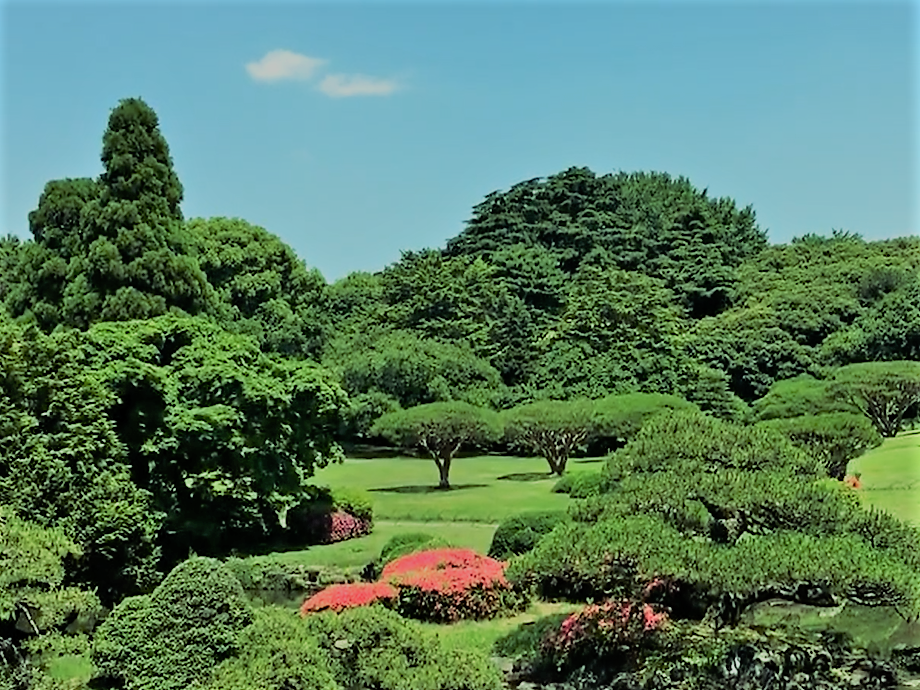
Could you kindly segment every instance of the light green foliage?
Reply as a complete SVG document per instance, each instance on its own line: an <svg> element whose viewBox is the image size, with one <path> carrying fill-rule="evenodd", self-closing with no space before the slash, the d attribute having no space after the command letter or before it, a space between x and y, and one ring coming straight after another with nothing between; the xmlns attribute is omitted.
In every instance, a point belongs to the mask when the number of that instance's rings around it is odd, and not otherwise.
<svg viewBox="0 0 920 690"><path fill-rule="evenodd" d="M264 229L239 219L224 218L196 219L187 222L186 228L196 249L197 259L226 312L222 323L230 329L250 335L258 341L264 351L299 357L318 357L328 328L326 322L325 281L317 269L309 270L288 245Z"/></svg>
<svg viewBox="0 0 920 690"><path fill-rule="evenodd" d="M546 459L552 474L560 475L564 474L568 460L572 453L584 445L594 431L594 401L580 399L568 401L543 400L519 406L502 412L500 417L506 441L515 446L535 452Z"/></svg>
<svg viewBox="0 0 920 690"><path fill-rule="evenodd" d="M489 404L501 386L501 379L497 371L483 359L478 358L465 343L451 344L423 337L410 332L400 331L385 336L362 350L356 350L335 367L341 371L342 385L350 396L374 393L383 394L404 408L427 403L462 400L476 404Z"/></svg>
<svg viewBox="0 0 920 690"><path fill-rule="evenodd" d="M429 453L440 470L440 488L450 488L449 476L451 461L462 446L483 447L498 440L501 433L498 417L493 411L463 402L442 402L422 405L384 415L375 423L371 433L385 438L391 442L403 447L419 447Z"/></svg>
<svg viewBox="0 0 920 690"><path fill-rule="evenodd" d="M480 652L455 649L445 646L434 633L426 630L419 624L404 619L394 612L375 606L344 610L339 614L328 612L308 616L302 624L327 654L336 680L345 688L354 687L377 688L381 690L501 690L501 676L487 655Z"/></svg>
<svg viewBox="0 0 920 690"><path fill-rule="evenodd" d="M190 685L190 690L249 690L256 688L267 690L340 690L342 686L335 679L328 656L320 649L314 637L292 611L273 607L257 610L254 622L240 634L239 654L223 661L213 671L212 677L205 683Z"/></svg>
<svg viewBox="0 0 920 690"><path fill-rule="evenodd" d="M842 412L858 412L857 408L833 396L827 381L816 379L807 375L802 375L795 378L777 381L772 385L764 396L756 400L752 405L754 418L758 421Z"/></svg>
<svg viewBox="0 0 920 690"><path fill-rule="evenodd" d="M920 403L920 361L889 361L852 364L836 370L830 382L830 389L835 396L854 406L870 420L882 436L893 437L901 430L904 419L909 410Z"/></svg>
<svg viewBox="0 0 920 690"><path fill-rule="evenodd" d="M678 410L663 412L649 420L626 446L608 458L606 469L609 477L615 481L629 474L640 472L653 472L671 469L691 475L723 468L727 469L784 471L805 476L820 476L824 472L819 461L806 455L778 432L770 429L734 425L695 411Z"/></svg>
<svg viewBox="0 0 920 690"><path fill-rule="evenodd" d="M340 457L340 448L332 441L346 397L326 372L310 362L276 358L262 353L253 339L227 332L204 320L168 316L146 321L100 324L89 331L86 344L91 364L114 397L108 411L126 448L135 483L153 494L155 507L167 515L166 528L170 533L168 558L183 557L191 546L200 554L228 550L235 538L261 539L280 525L278 513L298 502L313 471Z"/></svg>
<svg viewBox="0 0 920 690"><path fill-rule="evenodd" d="M479 258L465 257L447 258L437 251L430 250L416 253L406 251L400 260L387 268L380 278L386 305L386 318L397 329L410 329L429 338L449 342L466 342L477 356L490 363L509 385L521 381L526 375L536 336L529 311L521 298L511 293L497 276L496 268Z"/></svg>
<svg viewBox="0 0 920 690"><path fill-rule="evenodd" d="M0 504L0 688L14 690L31 686L40 676L37 663L42 640L55 636L72 619L84 620L101 613L98 599L92 592L65 585L66 572L65 561L80 555L80 549L59 530L45 528L20 518L8 507Z"/></svg>
<svg viewBox="0 0 920 690"><path fill-rule="evenodd" d="M797 446L823 462L829 476L838 479L843 479L849 462L872 448L882 445L882 437L866 416L845 412L816 415L807 415L761 422L764 427L778 430L786 436Z"/></svg>
<svg viewBox="0 0 920 690"><path fill-rule="evenodd" d="M594 434L600 439L608 439L611 446L617 443L624 443L635 436L646 421L658 413L668 410L694 410L698 407L677 396L653 393L630 393L606 396L594 402Z"/></svg>
<svg viewBox="0 0 920 690"><path fill-rule="evenodd" d="M560 318L540 342L538 365L529 385L541 397L563 398L584 397L597 398L613 391L624 392L640 388L652 392L671 392L678 385L674 372L681 358L675 339L685 326L684 315L673 294L661 281L636 272L628 272L610 266L609 258L589 259L573 278L566 295L566 304Z"/></svg>
<svg viewBox="0 0 920 690"><path fill-rule="evenodd" d="M70 557L80 557L81 550L59 530L43 527L19 517L8 507L0 505L0 630L6 631L7 623L22 620L22 625L29 634L43 633L63 624L72 613L93 613L98 607L98 600L92 593L63 584L66 576L65 560Z"/></svg>
<svg viewBox="0 0 920 690"><path fill-rule="evenodd" d="M152 586L158 577L156 566L159 555L155 541L162 519L152 508L149 495L133 484L123 448L112 421L106 415L108 398L82 348L86 340L76 332L45 336L34 329L26 330L0 322L0 501L42 526L59 528L80 547L83 555L68 567L67 581L95 589L107 603Z"/></svg>
<svg viewBox="0 0 920 690"><path fill-rule="evenodd" d="M241 652L240 634L252 621L252 615L239 582L226 566L215 560L195 557L178 565L150 595L127 598L118 605L97 631L94 640L93 659L101 679L122 684L132 690L183 690L195 682L205 680L214 666Z"/></svg>
<svg viewBox="0 0 920 690"><path fill-rule="evenodd" d="M902 360L920 361L920 274L915 273L890 292L885 294L849 327L836 333L824 342L821 351L822 360L829 364L846 364L854 362Z"/></svg>
<svg viewBox="0 0 920 690"><path fill-rule="evenodd" d="M798 341L778 324L771 307L761 304L753 304L749 306L737 307L713 317L702 318L683 339L689 354L696 360L728 374L731 390L743 400L748 402L763 396L775 381L790 378L809 371L815 366L816 352Z"/></svg>

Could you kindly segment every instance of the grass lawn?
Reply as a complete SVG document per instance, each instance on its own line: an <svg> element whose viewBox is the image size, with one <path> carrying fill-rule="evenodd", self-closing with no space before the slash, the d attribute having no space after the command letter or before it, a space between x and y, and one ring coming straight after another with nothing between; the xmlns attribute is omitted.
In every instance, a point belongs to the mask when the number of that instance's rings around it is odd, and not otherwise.
<svg viewBox="0 0 920 690"><path fill-rule="evenodd" d="M848 469L848 473L861 472L862 494L866 505L885 509L899 518L920 526L920 430L903 433L894 438L886 439L882 445L851 462Z"/></svg>
<svg viewBox="0 0 920 690"><path fill-rule="evenodd" d="M581 605L562 602L534 602L526 611L510 617L499 617L494 619L481 621L463 621L451 624L441 624L423 623L424 627L436 630L440 638L446 645L461 649L476 648L488 654L492 654L494 642L523 624L533 622L539 618L557 613L569 613L582 609Z"/></svg>
<svg viewBox="0 0 920 690"><path fill-rule="evenodd" d="M376 521L372 534L365 537L327 545L315 546L304 550L279 552L263 557L252 557L255 559L266 558L278 563L311 566L332 566L347 568L365 565L379 556L382 546L392 537L397 534L412 532L426 532L442 537L458 547L469 547L481 553L488 551L496 525L489 523L459 522L438 522Z"/></svg>
<svg viewBox="0 0 920 690"><path fill-rule="evenodd" d="M383 521L444 522L465 521L495 523L523 511L547 509L566 509L569 496L550 492L557 479L549 475L546 461L541 458L525 458L492 455L456 458L451 469L452 490L446 491L437 489L438 471L431 459L405 457L370 459L348 459L343 463L319 470L313 478L314 484L334 487L357 487L369 491L373 500L375 519ZM602 464L600 457L569 460L568 472L600 471Z"/></svg>

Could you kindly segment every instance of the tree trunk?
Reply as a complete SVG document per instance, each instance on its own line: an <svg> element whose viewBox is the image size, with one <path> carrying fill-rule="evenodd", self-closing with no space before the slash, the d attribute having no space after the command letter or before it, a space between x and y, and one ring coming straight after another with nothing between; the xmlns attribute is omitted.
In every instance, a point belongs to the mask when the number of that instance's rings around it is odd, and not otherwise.
<svg viewBox="0 0 920 690"><path fill-rule="evenodd" d="M439 489L450 489L449 475L451 462L451 458L436 459L439 471Z"/></svg>

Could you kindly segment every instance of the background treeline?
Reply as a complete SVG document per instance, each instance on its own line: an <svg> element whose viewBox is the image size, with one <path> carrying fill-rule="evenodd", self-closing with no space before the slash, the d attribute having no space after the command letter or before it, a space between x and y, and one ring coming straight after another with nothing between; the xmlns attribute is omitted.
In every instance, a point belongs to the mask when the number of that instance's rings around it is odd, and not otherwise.
<svg viewBox="0 0 920 690"><path fill-rule="evenodd" d="M371 430L383 414L434 402L465 402L498 410L547 399L601 398L640 393L673 395L725 420L742 423L804 414L763 412L781 408L789 378L814 393L842 364L920 359L920 238L868 242L853 234L811 235L771 246L752 209L662 173L597 174L579 167L489 194L446 248L410 252L378 273L357 272L330 284L275 235L237 218L185 219L180 210L183 192L155 114L141 99L126 99L112 111L104 136L100 177L50 181L29 217L32 240L0 240L0 503L29 524L82 554L55 582L94 589L104 602L150 589L166 569L190 553L226 554L235 544L283 541L286 525L308 499L313 470L341 457L340 443L373 440Z"/></svg>

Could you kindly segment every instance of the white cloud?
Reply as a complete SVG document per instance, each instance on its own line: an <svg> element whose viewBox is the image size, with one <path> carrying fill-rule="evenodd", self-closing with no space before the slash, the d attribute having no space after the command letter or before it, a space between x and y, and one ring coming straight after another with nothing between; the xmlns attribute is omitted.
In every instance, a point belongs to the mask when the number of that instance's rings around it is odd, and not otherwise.
<svg viewBox="0 0 920 690"><path fill-rule="evenodd" d="M285 50L275 50L269 52L259 60L246 64L246 70L254 80L268 82L278 81L286 79L301 80L310 80L319 68L326 64L327 60L315 58Z"/></svg>
<svg viewBox="0 0 920 690"><path fill-rule="evenodd" d="M324 78L318 86L319 90L328 96L335 98L361 96L386 96L391 94L401 87L396 80L379 78L358 74L330 74Z"/></svg>

